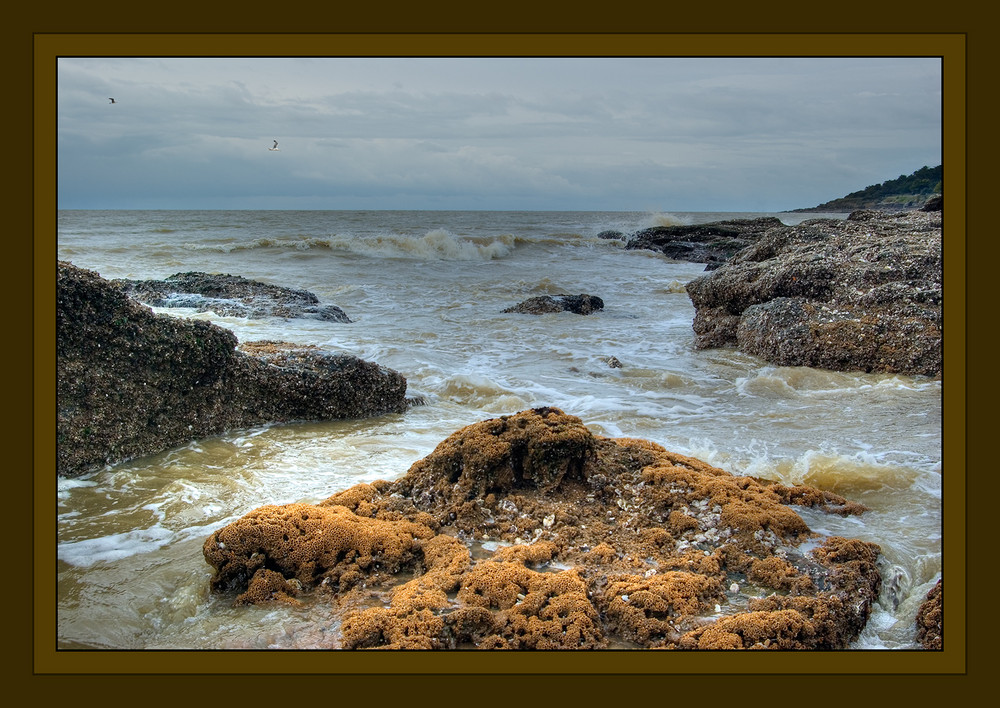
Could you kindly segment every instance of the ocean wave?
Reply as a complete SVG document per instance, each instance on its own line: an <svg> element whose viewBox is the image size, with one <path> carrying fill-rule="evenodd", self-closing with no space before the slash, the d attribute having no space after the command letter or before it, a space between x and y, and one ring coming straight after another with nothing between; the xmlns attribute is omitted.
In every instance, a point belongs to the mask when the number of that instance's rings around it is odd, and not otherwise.
<svg viewBox="0 0 1000 708"><path fill-rule="evenodd" d="M666 212L653 212L648 214L642 224L642 228L675 226L682 225L686 225L691 223L691 219L687 217L682 217L672 213Z"/></svg>
<svg viewBox="0 0 1000 708"><path fill-rule="evenodd" d="M452 402L467 405L474 405L487 411L506 410L513 412L531 407L530 402L516 392L501 385L484 376L473 374L458 374L449 377L442 382L440 388L434 393Z"/></svg>
<svg viewBox="0 0 1000 708"><path fill-rule="evenodd" d="M181 540L205 537L215 530L234 520L236 516L205 526L190 527L180 531L173 531L160 524L156 524L150 527L88 539L58 543L57 556L59 560L76 567L89 567L101 562L112 562L140 554L150 553Z"/></svg>
<svg viewBox="0 0 1000 708"><path fill-rule="evenodd" d="M806 396L851 395L861 391L894 393L907 391L920 392L940 386L940 381L922 377L832 371L808 367L776 367L766 366L751 376L738 378L735 382L737 391L744 395L774 398L793 398Z"/></svg>
<svg viewBox="0 0 1000 708"><path fill-rule="evenodd" d="M302 236L292 237L264 237L248 240L231 240L222 242L192 243L187 243L182 247L194 251L209 251L223 253L229 253L262 249L291 250L308 251L314 249L329 249L333 247L333 241L330 239Z"/></svg>
<svg viewBox="0 0 1000 708"><path fill-rule="evenodd" d="M460 237L444 229L434 229L419 237L396 235L354 238L346 241L343 246L353 252L369 256L406 258L426 260L487 261L507 257L514 249L518 239L512 235L503 235L498 237L474 239Z"/></svg>
<svg viewBox="0 0 1000 708"><path fill-rule="evenodd" d="M927 474L918 464L904 464L888 461L893 453L907 457L906 453L893 452L877 455L864 450L848 454L823 448L810 449L795 457L779 457L773 452L754 444L744 452L721 452L712 442L692 441L692 449L684 452L738 476L749 476L772 480L788 485L807 485L849 497L866 491L886 489L916 489L929 493L926 482Z"/></svg>
<svg viewBox="0 0 1000 708"><path fill-rule="evenodd" d="M657 294L687 294L686 284L676 279L672 279L661 287L655 288L652 291Z"/></svg>
<svg viewBox="0 0 1000 708"><path fill-rule="evenodd" d="M401 258L423 260L486 261L507 257L522 240L510 234L494 237L464 238L443 229L433 229L421 236L412 236L401 234L388 234L363 236L349 235L332 235L327 237L303 236L262 237L246 241L232 241L208 243L191 243L184 245L187 249L201 251L214 251L224 253L261 249L311 251L318 250L336 250L371 257Z"/></svg>

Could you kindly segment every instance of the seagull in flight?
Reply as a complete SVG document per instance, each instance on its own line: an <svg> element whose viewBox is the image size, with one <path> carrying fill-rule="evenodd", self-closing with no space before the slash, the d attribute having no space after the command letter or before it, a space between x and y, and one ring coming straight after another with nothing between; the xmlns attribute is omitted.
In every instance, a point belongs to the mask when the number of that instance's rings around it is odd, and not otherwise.
<svg viewBox="0 0 1000 708"><path fill-rule="evenodd" d="M271 151L279 151L278 145L278 141L274 139L274 146L270 148L267 148Z"/></svg>
<svg viewBox="0 0 1000 708"><path fill-rule="evenodd" d="M116 102L117 101L113 98L108 97L111 104L115 104Z"/></svg>

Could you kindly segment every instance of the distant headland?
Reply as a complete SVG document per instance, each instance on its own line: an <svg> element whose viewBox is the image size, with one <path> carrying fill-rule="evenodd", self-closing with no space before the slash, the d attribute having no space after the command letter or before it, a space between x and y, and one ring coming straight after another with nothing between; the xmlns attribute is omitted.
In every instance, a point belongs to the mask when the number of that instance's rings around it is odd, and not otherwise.
<svg viewBox="0 0 1000 708"><path fill-rule="evenodd" d="M871 185L863 189L814 207L788 210L790 212L804 213L813 212L851 212L859 210L895 211L919 208L925 204L930 197L942 194L943 187L942 174L942 164L935 167L924 166L908 176L904 175L877 185Z"/></svg>

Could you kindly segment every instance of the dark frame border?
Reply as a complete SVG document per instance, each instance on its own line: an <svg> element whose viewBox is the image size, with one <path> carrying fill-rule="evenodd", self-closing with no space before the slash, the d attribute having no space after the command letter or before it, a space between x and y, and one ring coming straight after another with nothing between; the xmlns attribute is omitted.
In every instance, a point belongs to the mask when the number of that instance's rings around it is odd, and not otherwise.
<svg viewBox="0 0 1000 708"><path fill-rule="evenodd" d="M380 674L785 674L789 673L926 674L960 674L966 671L966 371L966 53L966 36L957 33L855 34L478 33L242 34L39 33L33 36L33 224L34 422L33 555L34 608L33 665L35 674ZM55 650L54 469L47 464L54 448L55 362L54 320L56 207L55 104L56 58L71 56L824 56L938 56L943 58L944 122L943 160L948 174L949 205L945 229L945 277L950 287L944 310L949 329L945 340L944 435L944 552L947 571L945 650L938 652L683 653L641 652L546 653L384 652L259 652L63 651Z"/></svg>

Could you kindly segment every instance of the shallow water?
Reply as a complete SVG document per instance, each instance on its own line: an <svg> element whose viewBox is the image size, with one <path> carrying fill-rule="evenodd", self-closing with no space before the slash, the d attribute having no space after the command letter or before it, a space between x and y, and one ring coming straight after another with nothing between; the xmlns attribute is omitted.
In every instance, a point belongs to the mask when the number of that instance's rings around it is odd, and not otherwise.
<svg viewBox="0 0 1000 708"><path fill-rule="evenodd" d="M304 320L247 320L185 310L156 311L212 321L235 332L240 341L279 339L352 354L398 370L408 378L408 393L427 402L404 413L367 420L264 427L217 436L58 483L58 643L61 648L325 648L333 645L323 608L230 608L228 599L210 596L201 543L213 530L264 504L318 500L359 482L397 478L456 429L477 421L547 404L577 416L597 435L642 437L736 473L818 486L869 506L864 516L844 518L800 512L816 531L874 541L884 549L886 588L878 610L855 648L914 648L916 607L941 573L941 382L928 378L779 367L730 349L696 351L691 326L694 312L683 285L704 273L704 265L673 262L652 252L627 250L596 235L609 227L627 232L658 223L693 223L760 214L658 214L583 212L60 212L58 257L111 278L162 278L183 271L222 272L308 290L347 311L352 324ZM584 292L603 298L606 309L585 317L566 313L532 316L500 312L529 296ZM781 214L788 224L820 215Z"/></svg>

